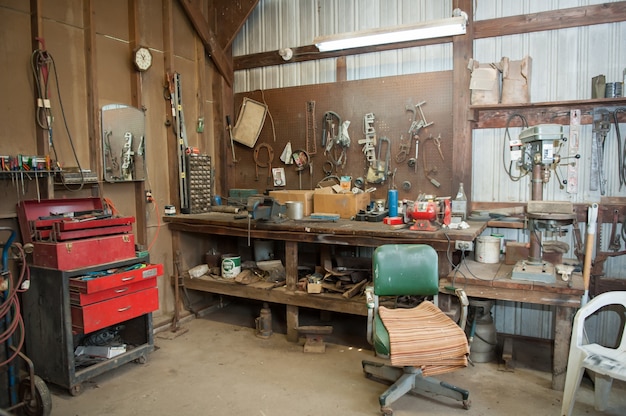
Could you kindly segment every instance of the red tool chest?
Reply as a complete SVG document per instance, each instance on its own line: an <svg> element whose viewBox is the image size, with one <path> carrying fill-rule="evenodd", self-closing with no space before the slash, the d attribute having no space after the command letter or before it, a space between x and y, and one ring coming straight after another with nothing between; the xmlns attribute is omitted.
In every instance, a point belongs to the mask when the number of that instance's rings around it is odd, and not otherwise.
<svg viewBox="0 0 626 416"><path fill-rule="evenodd" d="M163 274L162 264L139 264L124 268L105 272L104 274L89 274L71 278L69 283L72 324L72 329L80 333L89 333L126 320L134 318L158 309L158 300L157 277Z"/></svg>
<svg viewBox="0 0 626 416"><path fill-rule="evenodd" d="M33 242L34 247L32 265L63 270L72 270L129 259L136 258L134 236L132 232L132 225L135 221L134 217L113 217L107 213L100 198L78 198L70 199L29 200L19 202L17 210L23 243Z"/></svg>

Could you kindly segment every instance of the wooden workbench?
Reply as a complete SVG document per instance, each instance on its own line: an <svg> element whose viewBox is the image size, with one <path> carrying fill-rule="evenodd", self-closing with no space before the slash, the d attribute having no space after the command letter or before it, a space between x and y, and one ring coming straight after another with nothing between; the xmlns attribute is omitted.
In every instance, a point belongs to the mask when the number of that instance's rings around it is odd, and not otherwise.
<svg viewBox="0 0 626 416"><path fill-rule="evenodd" d="M556 306L552 387L557 390L563 390L571 332L572 318L580 303L583 292L582 276L573 274L571 285L562 281L551 284L527 281L511 280L510 273L512 266L480 263L470 260L465 261L475 277L466 271L462 274L452 271L448 259L448 251L454 251L454 240L472 241L488 227L486 221L469 221L470 228L464 230L412 231L407 228L395 228L381 223L344 220L333 221L289 220L277 223L234 218L234 214L218 213L167 216L163 218L173 233L174 245L181 245L180 233L187 233L212 236L217 239L228 237L285 241L285 253L286 283L283 287L270 288L262 284L240 285L231 280L205 276L193 279L186 275L182 277L184 286L190 289L231 296L264 301L287 305L287 338L292 341L298 341L298 308L302 307L358 315L367 315L366 305L362 298L345 299L341 295L331 293L309 294L296 290L298 271L298 244L320 244L322 258L330 246L376 247L385 244L398 244L421 243L430 245L436 249L439 255L440 290L445 293L450 291L445 286L463 287L469 297L484 298ZM173 247L175 252L182 247Z"/></svg>
<svg viewBox="0 0 626 416"><path fill-rule="evenodd" d="M555 306L554 339L552 370L552 389L562 391L564 387L573 317L577 309L580 305L584 289L581 273L574 273L567 282L558 278L554 284L510 279L513 266L501 263L489 264L481 263L470 260L464 260L468 263L457 271L451 272L447 277L440 279L440 291L449 293L449 286L463 288L469 297L472 297Z"/></svg>
<svg viewBox="0 0 626 416"><path fill-rule="evenodd" d="M337 221L287 220L279 223L241 219L235 219L234 214L218 213L205 213L169 216L163 217L173 234L173 244L177 246L181 245L180 233L210 235L216 238L231 237L284 241L285 251L284 263L286 271L286 284L282 287L270 289L261 284L241 285L227 279L214 278L207 276L192 279L185 275L182 279L186 288L208 292L287 305L287 338L293 341L298 340L298 307L303 307L359 315L367 315L366 305L362 298L346 299L340 295L331 293L309 294L296 290L298 275L298 244L319 244L322 258L331 246L375 247L385 244L421 243L433 246L439 253L439 268L441 276L446 276L450 269L446 251L453 251L455 240L472 241L486 228L486 221L469 221L470 228L463 230L443 229L435 232L413 231L406 228L395 228L379 222L362 222L341 219ZM174 247L174 253L184 248Z"/></svg>

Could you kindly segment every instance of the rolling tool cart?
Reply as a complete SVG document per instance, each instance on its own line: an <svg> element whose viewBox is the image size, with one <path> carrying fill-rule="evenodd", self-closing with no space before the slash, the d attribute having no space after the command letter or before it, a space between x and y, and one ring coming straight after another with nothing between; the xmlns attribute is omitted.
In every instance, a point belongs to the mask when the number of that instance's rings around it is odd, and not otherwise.
<svg viewBox="0 0 626 416"><path fill-rule="evenodd" d="M11 233L2 250L2 269L0 273L0 281L3 289L0 307L3 330L1 337L3 343L4 359L0 366L6 370L7 391L8 395L7 406L3 410L10 414L16 411L20 414L36 416L45 416L50 415L52 406L51 396L46 384L41 378L35 375L33 362L21 351L24 343L25 333L19 305L18 292L22 292L28 289L29 281L24 279L28 276L25 254L20 244L15 246L19 248L19 258L22 264L19 277L14 280L9 269L9 252L14 243L16 233L13 229L6 227L0 227L0 231L7 231ZM22 371L17 365L18 357L26 366L26 371ZM17 381L23 374L27 375L17 383Z"/></svg>
<svg viewBox="0 0 626 416"><path fill-rule="evenodd" d="M159 309L157 278L163 274L162 264L150 264L148 256L137 257L132 230L133 217L113 216L108 208L99 197L55 200L21 201L17 209L23 241L32 241L31 288L22 295L26 338L26 349L42 379L68 389L73 396L80 393L83 382L112 369L132 361L146 363L148 353L154 349L152 320L152 311Z"/></svg>

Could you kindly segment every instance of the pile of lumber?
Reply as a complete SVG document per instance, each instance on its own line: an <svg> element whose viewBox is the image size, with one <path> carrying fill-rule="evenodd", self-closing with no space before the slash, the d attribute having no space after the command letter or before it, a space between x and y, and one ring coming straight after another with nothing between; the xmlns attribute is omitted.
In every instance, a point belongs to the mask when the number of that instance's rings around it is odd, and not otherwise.
<svg viewBox="0 0 626 416"><path fill-rule="evenodd" d="M391 364L395 366L413 366L422 369L424 376L430 376L450 372L467 366L467 358L469 354L469 348L466 336L462 329L436 306L427 300L414 308L406 309L390 309L383 306L379 307L379 314L383 323L389 334L390 342Z"/></svg>

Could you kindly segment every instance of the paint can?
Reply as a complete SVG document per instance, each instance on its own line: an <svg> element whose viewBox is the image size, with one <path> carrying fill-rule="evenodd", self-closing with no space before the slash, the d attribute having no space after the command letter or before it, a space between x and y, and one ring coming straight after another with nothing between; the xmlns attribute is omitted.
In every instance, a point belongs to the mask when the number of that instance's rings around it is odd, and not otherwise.
<svg viewBox="0 0 626 416"><path fill-rule="evenodd" d="M475 261L482 263L498 263L500 260L500 247L501 239L496 237L488 236L482 236L476 238L475 256Z"/></svg>
<svg viewBox="0 0 626 416"><path fill-rule="evenodd" d="M221 273L222 277L227 278L233 278L237 276L241 271L241 260L240 256L238 256L231 254L226 254L222 256L221 269Z"/></svg>
<svg viewBox="0 0 626 416"><path fill-rule="evenodd" d="M303 218L303 203L299 201L286 201L285 206L286 204L286 213L287 217L294 220L298 220Z"/></svg>

